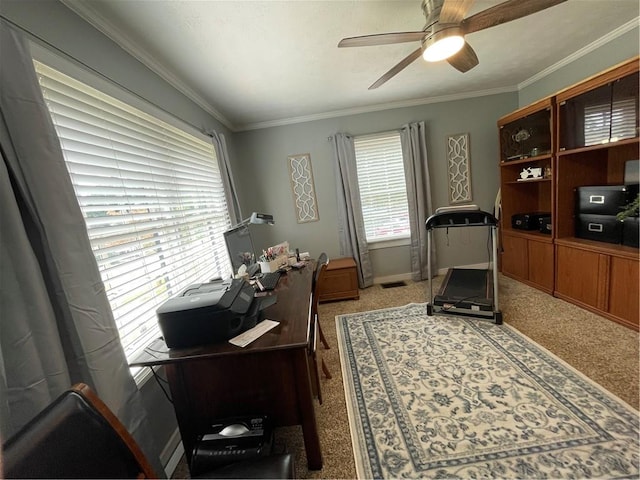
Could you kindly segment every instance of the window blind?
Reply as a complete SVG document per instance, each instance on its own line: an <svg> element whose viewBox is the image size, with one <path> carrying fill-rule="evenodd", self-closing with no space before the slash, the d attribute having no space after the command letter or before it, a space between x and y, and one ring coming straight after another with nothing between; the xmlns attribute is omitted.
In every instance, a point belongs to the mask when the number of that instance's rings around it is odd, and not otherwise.
<svg viewBox="0 0 640 480"><path fill-rule="evenodd" d="M51 114L77 198L84 217L89 237L127 358L131 359L160 334L155 311L159 305L191 284L229 275L231 268L222 234L230 225L221 176L212 144L187 133L38 62L34 61L45 100Z"/></svg>
<svg viewBox="0 0 640 480"><path fill-rule="evenodd" d="M635 137L636 131L635 99L631 98L625 100L615 101L611 104L604 104L585 107L585 121L584 125L585 141L585 146L595 145L618 140Z"/></svg>
<svg viewBox="0 0 640 480"><path fill-rule="evenodd" d="M396 132L375 135L358 137L354 139L354 143L357 167L357 172L367 241L371 242L396 238L402 238L410 235L407 197L400 134Z"/></svg>

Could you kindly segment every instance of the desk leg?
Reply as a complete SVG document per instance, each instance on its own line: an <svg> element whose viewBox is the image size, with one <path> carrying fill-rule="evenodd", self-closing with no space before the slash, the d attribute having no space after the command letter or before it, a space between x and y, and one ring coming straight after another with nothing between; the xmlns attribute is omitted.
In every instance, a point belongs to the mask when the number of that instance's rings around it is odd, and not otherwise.
<svg viewBox="0 0 640 480"><path fill-rule="evenodd" d="M307 349L296 349L294 356L294 365L296 380L296 387L300 410L302 427L308 466L309 470L321 470L323 463L318 431L315 415L313 401L313 394L310 379Z"/></svg>

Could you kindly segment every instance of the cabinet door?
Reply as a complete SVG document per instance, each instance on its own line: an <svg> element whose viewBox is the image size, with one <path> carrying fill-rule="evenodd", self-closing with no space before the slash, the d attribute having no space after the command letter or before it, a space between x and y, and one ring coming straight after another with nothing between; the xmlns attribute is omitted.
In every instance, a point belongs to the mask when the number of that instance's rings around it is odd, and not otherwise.
<svg viewBox="0 0 640 480"><path fill-rule="evenodd" d="M502 241L503 252L502 253L502 272L506 275L526 280L528 279L528 254L527 239L524 238L511 236L503 232Z"/></svg>
<svg viewBox="0 0 640 480"><path fill-rule="evenodd" d="M610 266L609 299L609 313L629 323L638 327L639 323L639 265L637 260L614 257L612 257Z"/></svg>
<svg viewBox="0 0 640 480"><path fill-rule="evenodd" d="M550 294L553 290L554 274L554 251L553 244L549 243L538 242L533 240L528 240L528 277L529 281L539 286Z"/></svg>
<svg viewBox="0 0 640 480"><path fill-rule="evenodd" d="M600 260L601 255L597 253L565 246L557 246L557 263L556 292L577 301L596 308L602 308L601 302L602 302L600 270Z"/></svg>

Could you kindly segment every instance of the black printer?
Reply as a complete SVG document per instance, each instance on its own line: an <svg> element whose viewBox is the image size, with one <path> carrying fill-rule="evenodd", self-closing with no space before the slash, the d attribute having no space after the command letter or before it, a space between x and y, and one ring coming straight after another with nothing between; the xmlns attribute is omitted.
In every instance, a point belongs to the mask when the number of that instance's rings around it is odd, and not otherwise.
<svg viewBox="0 0 640 480"><path fill-rule="evenodd" d="M229 281L197 284L188 287L177 296L169 299L156 310L158 320L167 348L183 348L226 341L257 324L261 302L254 298L254 288L243 279L234 279Z"/></svg>

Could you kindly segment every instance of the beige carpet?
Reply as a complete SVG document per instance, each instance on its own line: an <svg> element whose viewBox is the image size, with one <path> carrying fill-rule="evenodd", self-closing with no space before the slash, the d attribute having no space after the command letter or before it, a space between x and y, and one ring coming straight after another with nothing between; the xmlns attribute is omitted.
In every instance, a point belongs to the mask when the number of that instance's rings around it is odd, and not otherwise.
<svg viewBox="0 0 640 480"><path fill-rule="evenodd" d="M552 352L636 409L639 407L639 354L638 333L622 326L506 277L500 276L500 302L504 321ZM335 328L335 315L372 310L427 301L428 282L407 282L406 286L384 289L378 285L360 291L360 300L320 304L319 311L323 330L332 348L328 350L318 349L332 373L333 379L322 378L323 405L316 404L316 412L325 467L319 471L308 471L306 461L300 426L276 429L276 437L279 442L286 442L289 451L296 455L297 478L355 478L356 474L349 429ZM176 471L173 478L189 478L183 463ZM434 284L434 293L439 283L437 278Z"/></svg>

